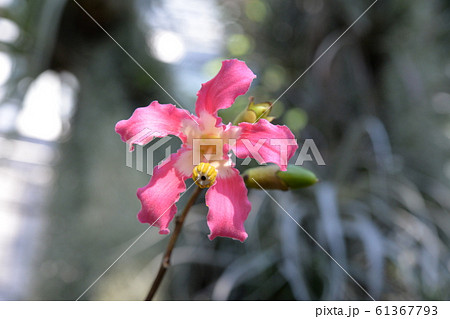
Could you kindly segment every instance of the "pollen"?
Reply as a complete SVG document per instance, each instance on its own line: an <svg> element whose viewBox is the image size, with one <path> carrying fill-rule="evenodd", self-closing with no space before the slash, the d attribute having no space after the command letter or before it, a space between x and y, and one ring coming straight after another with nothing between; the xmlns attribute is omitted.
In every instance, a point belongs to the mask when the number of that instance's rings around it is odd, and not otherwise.
<svg viewBox="0 0 450 319"><path fill-rule="evenodd" d="M217 173L217 169L213 166L211 164L202 162L193 169L193 178L195 183L201 188L207 188L213 185L216 179Z"/></svg>

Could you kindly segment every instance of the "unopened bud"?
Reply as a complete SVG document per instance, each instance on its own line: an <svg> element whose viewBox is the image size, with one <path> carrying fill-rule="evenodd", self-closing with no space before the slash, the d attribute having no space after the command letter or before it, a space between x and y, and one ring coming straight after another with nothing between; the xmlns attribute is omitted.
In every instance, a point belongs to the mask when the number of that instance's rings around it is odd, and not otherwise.
<svg viewBox="0 0 450 319"><path fill-rule="evenodd" d="M268 165L249 169L242 174L247 187L250 188L276 189L283 190L294 189L307 187L313 185L319 181L314 173L302 167L294 165L288 165L287 170L282 172L277 165Z"/></svg>
<svg viewBox="0 0 450 319"><path fill-rule="evenodd" d="M271 102L265 102L254 104L254 97L250 97L248 107L238 115L234 121L234 124L237 125L242 122L255 123L261 119L265 119L270 122L275 118L270 116L269 117L270 113L272 104Z"/></svg>

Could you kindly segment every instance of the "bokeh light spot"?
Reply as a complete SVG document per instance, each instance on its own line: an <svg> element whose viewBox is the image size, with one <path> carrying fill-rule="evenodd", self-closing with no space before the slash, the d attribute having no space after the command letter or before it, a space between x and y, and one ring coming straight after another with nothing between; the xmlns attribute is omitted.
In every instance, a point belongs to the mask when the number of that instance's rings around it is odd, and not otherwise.
<svg viewBox="0 0 450 319"><path fill-rule="evenodd" d="M251 41L249 37L243 34L234 34L230 36L228 40L227 47L229 51L232 56L241 56L246 54L250 52L252 46Z"/></svg>
<svg viewBox="0 0 450 319"><path fill-rule="evenodd" d="M265 3L259 0L251 0L246 3L245 9L245 13L248 18L253 21L258 22L263 22L267 15L267 9Z"/></svg>
<svg viewBox="0 0 450 319"><path fill-rule="evenodd" d="M285 113L285 114L283 119L287 126L293 131L298 131L302 129L306 126L308 119L307 115L305 111L299 108L294 108L289 110Z"/></svg>
<svg viewBox="0 0 450 319"><path fill-rule="evenodd" d="M169 31L162 30L158 30L153 34L151 35L147 43L151 50L154 57L163 62L168 63L175 63L180 61L184 57L185 53L185 47L183 42L180 36L176 33Z"/></svg>

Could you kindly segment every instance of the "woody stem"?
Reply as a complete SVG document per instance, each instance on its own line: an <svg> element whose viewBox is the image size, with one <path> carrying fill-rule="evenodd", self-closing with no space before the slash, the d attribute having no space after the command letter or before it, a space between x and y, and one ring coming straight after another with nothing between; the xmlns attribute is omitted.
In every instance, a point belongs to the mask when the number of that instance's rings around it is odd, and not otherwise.
<svg viewBox="0 0 450 319"><path fill-rule="evenodd" d="M176 225L174 230L171 236L160 266L158 273L156 277L146 298L146 301L151 301L158 289L164 277L167 270L170 266L170 261L171 255L182 228L183 224L188 213L190 209L193 205L200 194L202 190L200 187L196 187L196 189L187 203L181 215L176 217Z"/></svg>

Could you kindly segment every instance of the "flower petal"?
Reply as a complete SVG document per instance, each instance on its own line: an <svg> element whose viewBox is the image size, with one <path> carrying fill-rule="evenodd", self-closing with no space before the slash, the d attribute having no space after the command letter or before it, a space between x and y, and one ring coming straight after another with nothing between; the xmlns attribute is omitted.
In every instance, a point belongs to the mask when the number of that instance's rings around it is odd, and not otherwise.
<svg viewBox="0 0 450 319"><path fill-rule="evenodd" d="M196 113L199 117L204 111L215 116L219 109L227 108L230 107L238 96L246 93L252 81L256 76L247 66L245 62L234 59L232 60L226 60L222 62L222 67L216 76L208 82L204 83L197 94L198 98L196 104Z"/></svg>
<svg viewBox="0 0 450 319"><path fill-rule="evenodd" d="M176 203L179 199L181 193L186 189L184 181L190 177L177 170L176 165L182 155L186 149L180 149L177 154L172 154L171 157L160 166L155 166L152 178L147 186L138 189L137 195L141 203L142 207L138 215L138 220L142 223L149 223L160 228L159 234L169 234L168 225L173 218L177 211Z"/></svg>
<svg viewBox="0 0 450 319"><path fill-rule="evenodd" d="M257 123L254 124L243 122L238 125L242 130L234 148L235 153L237 157L242 158L250 157L255 159L261 164L270 162L278 165L281 170L285 171L287 167L289 159L293 156L298 146L295 137L287 126L274 125L264 119L260 119Z"/></svg>
<svg viewBox="0 0 450 319"><path fill-rule="evenodd" d="M188 148L184 148L184 145L181 153L180 151L180 155L175 164L175 168L178 169L176 170L185 176L190 177L192 176L193 170L196 165L193 164L193 154L192 149Z"/></svg>
<svg viewBox="0 0 450 319"><path fill-rule="evenodd" d="M155 137L163 137L169 135L174 135L180 137L184 142L185 136L181 132L182 122L187 119L191 119L191 115L186 110L180 109L171 104L161 104L154 100L151 104L146 107L137 108L129 119L120 121L116 124L115 129L117 133L121 135L122 141L127 142L130 146L130 151L134 150L134 144L140 145L144 145L151 141Z"/></svg>
<svg viewBox="0 0 450 319"><path fill-rule="evenodd" d="M232 168L227 168L229 174L219 174L228 176L225 178L218 177L216 182L213 186L209 188L205 196L206 204L209 208L209 212L207 218L207 222L211 233L209 237L211 241L218 236L236 239L242 242L248 237L244 227L244 223L251 209L251 204L247 197L247 189L242 178L239 174L239 170Z"/></svg>

